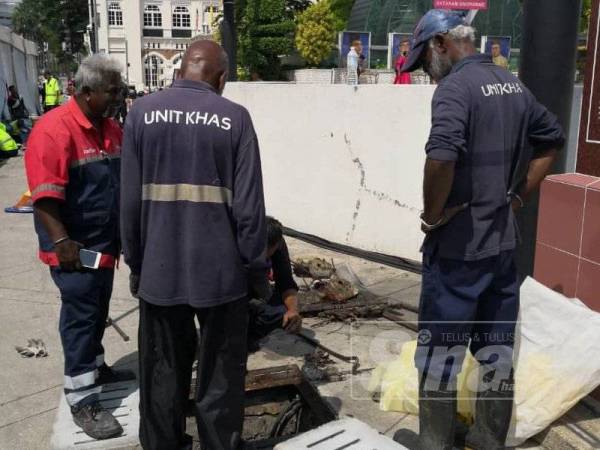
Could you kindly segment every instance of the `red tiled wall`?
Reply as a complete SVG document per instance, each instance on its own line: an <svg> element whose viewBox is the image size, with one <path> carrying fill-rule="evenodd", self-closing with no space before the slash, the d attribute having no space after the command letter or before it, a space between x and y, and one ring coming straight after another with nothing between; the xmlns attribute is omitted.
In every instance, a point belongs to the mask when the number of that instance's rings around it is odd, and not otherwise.
<svg viewBox="0 0 600 450"><path fill-rule="evenodd" d="M579 174L551 175L542 183L540 201L534 275L535 279L568 297L577 297L593 309L600 312L600 178Z"/></svg>

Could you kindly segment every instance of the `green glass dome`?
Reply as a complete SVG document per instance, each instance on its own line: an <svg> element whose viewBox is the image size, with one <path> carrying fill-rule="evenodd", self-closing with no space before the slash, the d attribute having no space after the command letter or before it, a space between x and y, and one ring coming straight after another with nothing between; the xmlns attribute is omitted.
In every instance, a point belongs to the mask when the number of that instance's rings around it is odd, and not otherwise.
<svg viewBox="0 0 600 450"><path fill-rule="evenodd" d="M411 33L417 22L424 13L432 7L432 0L355 0L347 28L352 31L370 31L372 35L372 44L376 46L387 45L388 33L392 32ZM509 36L513 38L512 48L519 48L521 39L521 23L522 13L520 0L488 0L489 10L479 12L474 22L479 36L484 35Z"/></svg>

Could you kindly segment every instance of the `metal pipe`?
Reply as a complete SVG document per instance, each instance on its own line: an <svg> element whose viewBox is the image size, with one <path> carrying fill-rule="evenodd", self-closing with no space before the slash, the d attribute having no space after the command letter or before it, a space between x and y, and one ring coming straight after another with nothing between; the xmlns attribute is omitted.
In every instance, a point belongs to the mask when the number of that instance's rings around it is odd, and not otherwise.
<svg viewBox="0 0 600 450"><path fill-rule="evenodd" d="M237 40L235 24L235 5L234 0L224 0L223 5L223 20L221 24L221 31L223 47L229 58L229 81L237 81Z"/></svg>
<svg viewBox="0 0 600 450"><path fill-rule="evenodd" d="M569 131L570 118L575 78L578 28L581 14L581 0L523 0L523 29L520 66L520 78L540 102L557 116L567 135ZM517 252L517 264L520 274L523 278L533 273L539 196L535 195L531 197L517 217L523 241ZM566 168L566 150L559 153L553 172L562 174Z"/></svg>

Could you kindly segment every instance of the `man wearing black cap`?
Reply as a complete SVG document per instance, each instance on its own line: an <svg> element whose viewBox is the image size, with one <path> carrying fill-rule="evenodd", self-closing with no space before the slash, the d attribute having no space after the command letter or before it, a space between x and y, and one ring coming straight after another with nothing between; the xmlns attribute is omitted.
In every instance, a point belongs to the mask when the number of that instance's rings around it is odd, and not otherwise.
<svg viewBox="0 0 600 450"><path fill-rule="evenodd" d="M504 448L511 417L514 392L512 357L515 326L519 305L519 282L514 261L514 251L519 239L515 216L527 195L536 189L550 169L557 150L564 144L564 136L557 119L542 106L516 77L495 65L490 56L477 54L474 43L474 31L460 14L442 10L431 10L421 20L415 29L409 57L402 70L408 73L422 67L438 84L432 103L432 128L426 148L427 157L424 174L424 211L421 218L426 237L423 246L423 273L419 317L419 343L414 361L420 376L419 402L420 432L418 437L401 429L395 438L411 449L433 450L452 449L456 431L456 379L468 348L481 365L474 424L466 435L466 444L473 449L495 450Z"/></svg>

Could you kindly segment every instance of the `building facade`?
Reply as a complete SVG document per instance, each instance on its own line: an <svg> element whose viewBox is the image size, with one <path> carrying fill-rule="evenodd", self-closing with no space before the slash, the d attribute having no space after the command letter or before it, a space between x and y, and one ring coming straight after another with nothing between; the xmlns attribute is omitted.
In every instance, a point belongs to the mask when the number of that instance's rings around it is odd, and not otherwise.
<svg viewBox="0 0 600 450"><path fill-rule="evenodd" d="M12 29L12 14L15 8L20 2L22 0L0 0L0 26L6 26Z"/></svg>
<svg viewBox="0 0 600 450"><path fill-rule="evenodd" d="M124 68L124 78L129 86L134 86L138 90L146 89L151 90L169 86L174 76L175 70L179 68L183 54L193 40L213 38L213 23L220 16L222 8L222 0L97 0L91 9L91 21L94 25L90 31L95 35L90 37L97 51L109 53L120 61Z"/></svg>

